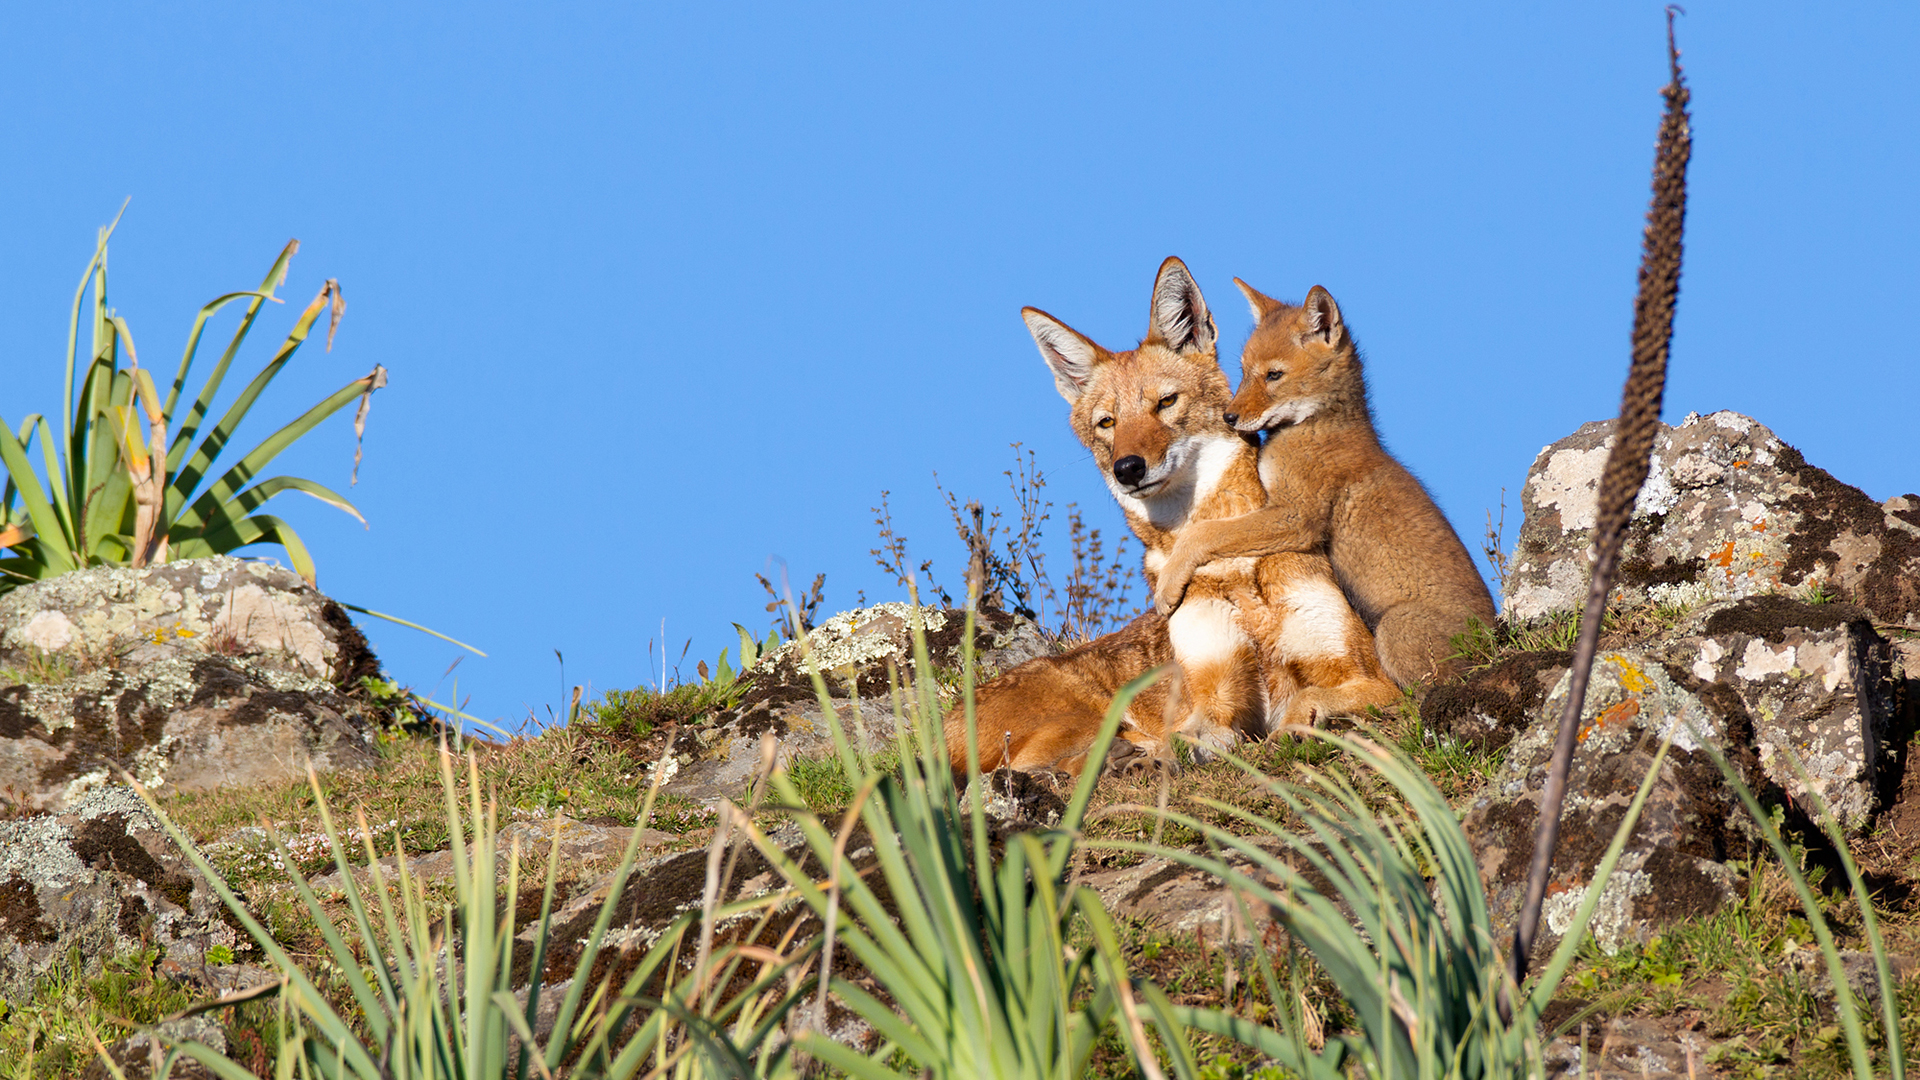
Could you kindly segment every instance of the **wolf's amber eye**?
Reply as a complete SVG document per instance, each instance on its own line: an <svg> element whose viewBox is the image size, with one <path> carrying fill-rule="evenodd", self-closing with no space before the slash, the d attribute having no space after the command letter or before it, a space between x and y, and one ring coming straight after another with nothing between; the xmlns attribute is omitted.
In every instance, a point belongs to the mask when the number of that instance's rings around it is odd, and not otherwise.
<svg viewBox="0 0 1920 1080"><path fill-rule="evenodd" d="M1102 417L1096 422L1096 427L1103 430L1112 428L1114 425L1114 420L1110 417Z"/></svg>
<svg viewBox="0 0 1920 1080"><path fill-rule="evenodd" d="M1270 383L1280 381L1284 375L1284 371L1276 369L1268 372L1265 377L1266 381Z"/></svg>
<svg viewBox="0 0 1920 1080"><path fill-rule="evenodd" d="M1178 394L1169 394L1158 401L1156 409L1165 409L1170 407L1177 401Z"/></svg>

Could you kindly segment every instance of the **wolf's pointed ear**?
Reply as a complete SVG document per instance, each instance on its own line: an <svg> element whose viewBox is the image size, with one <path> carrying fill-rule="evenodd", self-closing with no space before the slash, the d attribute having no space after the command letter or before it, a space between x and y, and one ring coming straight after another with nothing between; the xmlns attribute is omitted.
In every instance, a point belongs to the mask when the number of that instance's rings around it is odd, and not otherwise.
<svg viewBox="0 0 1920 1080"><path fill-rule="evenodd" d="M1037 308L1027 307L1022 309L1022 316L1035 341L1044 360L1054 375L1059 392L1070 404L1077 401L1095 367L1110 355L1094 342Z"/></svg>
<svg viewBox="0 0 1920 1080"><path fill-rule="evenodd" d="M1323 286L1315 285L1309 293L1303 305L1306 313L1306 322L1310 333L1320 336L1329 344L1337 344L1345 332L1344 324L1340 309L1328 291Z"/></svg>
<svg viewBox="0 0 1920 1080"><path fill-rule="evenodd" d="M1178 351L1213 349L1217 338L1217 331L1214 321L1198 287L1184 263L1178 257L1170 257L1163 261L1157 275L1152 296L1148 340L1156 340Z"/></svg>
<svg viewBox="0 0 1920 1080"><path fill-rule="evenodd" d="M1244 281L1236 277L1234 283L1247 299L1256 322L1263 320L1267 315L1286 306L1281 302L1269 297L1255 289Z"/></svg>

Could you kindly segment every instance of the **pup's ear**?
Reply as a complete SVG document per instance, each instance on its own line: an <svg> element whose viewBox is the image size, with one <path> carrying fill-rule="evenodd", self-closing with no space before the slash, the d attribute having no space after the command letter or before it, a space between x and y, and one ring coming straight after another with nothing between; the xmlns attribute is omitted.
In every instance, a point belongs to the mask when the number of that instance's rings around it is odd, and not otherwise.
<svg viewBox="0 0 1920 1080"><path fill-rule="evenodd" d="M1022 309L1022 315L1044 360L1054 375L1059 392L1070 403L1076 402L1095 366L1107 359L1110 354L1091 340L1039 309L1028 307Z"/></svg>
<svg viewBox="0 0 1920 1080"><path fill-rule="evenodd" d="M1310 333L1320 337L1329 344L1337 344L1345 332L1344 323L1338 306L1328 291L1323 286L1315 285L1309 293L1303 305L1306 315L1306 323Z"/></svg>
<svg viewBox="0 0 1920 1080"><path fill-rule="evenodd" d="M1162 264L1157 275L1152 296L1148 341L1157 340L1177 351L1207 351L1214 347L1217 337L1216 325L1198 287L1184 263L1176 257L1169 257Z"/></svg>
<svg viewBox="0 0 1920 1080"><path fill-rule="evenodd" d="M1283 303L1265 295L1237 277L1233 281L1247 299L1256 323L1262 320L1269 314L1288 306Z"/></svg>

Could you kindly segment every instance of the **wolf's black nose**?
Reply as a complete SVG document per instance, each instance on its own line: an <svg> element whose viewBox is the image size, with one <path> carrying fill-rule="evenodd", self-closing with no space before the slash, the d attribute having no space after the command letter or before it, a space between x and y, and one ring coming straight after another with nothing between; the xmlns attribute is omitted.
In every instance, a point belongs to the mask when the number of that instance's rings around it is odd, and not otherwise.
<svg viewBox="0 0 1920 1080"><path fill-rule="evenodd" d="M1233 412L1227 412L1222 415L1225 422L1231 426L1236 426L1239 418L1238 414Z"/></svg>
<svg viewBox="0 0 1920 1080"><path fill-rule="evenodd" d="M1115 461L1112 468L1114 476L1122 483L1129 486L1136 486L1144 477L1147 470L1143 456L1131 455Z"/></svg>

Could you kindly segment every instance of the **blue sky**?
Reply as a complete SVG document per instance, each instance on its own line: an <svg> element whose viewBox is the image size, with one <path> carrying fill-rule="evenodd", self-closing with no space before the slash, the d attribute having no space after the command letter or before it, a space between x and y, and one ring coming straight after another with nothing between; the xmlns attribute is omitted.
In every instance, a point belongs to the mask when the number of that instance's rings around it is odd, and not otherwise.
<svg viewBox="0 0 1920 1080"><path fill-rule="evenodd" d="M340 278L350 307L333 353L307 350L257 411L256 438L378 362L392 374L373 406L356 499L372 528L294 494L276 504L312 547L326 592L429 624L487 649L454 673L472 712L513 722L561 701L566 683L625 688L649 680L649 643L693 641L686 670L765 618L756 574L779 556L800 585L824 570L829 608L897 593L869 559L877 494L886 488L913 553L957 573L959 551L934 484L1003 504L1013 441L1036 452L1059 517L1073 500L1109 531L1123 528L1016 313L1033 303L1116 348L1142 334L1153 269L1169 253L1186 259L1218 313L1229 356L1249 329L1231 277L1287 298L1326 284L1367 351L1376 418L1390 447L1423 477L1471 545L1506 487L1510 544L1526 468L1540 447L1617 407L1664 61L1660 5L865 5L345 5L63 5L1 12L0 417L56 410L68 304L97 228L133 197L112 250L112 293L148 364L170 372L199 303L256 282L288 237L302 240L283 308L263 316L246 373L326 277ZM1908 437L1916 393L1920 8L1695 2L1678 25L1696 105L1687 259L1666 415L1728 407L1755 415L1835 474L1881 499L1920 487ZM398 678L444 698L452 646L380 623L368 630ZM279 461L280 470L345 489L354 448L345 415Z"/></svg>

